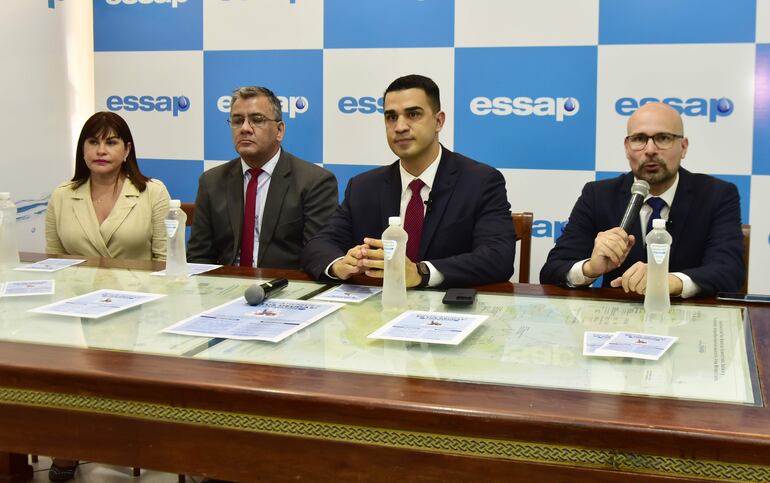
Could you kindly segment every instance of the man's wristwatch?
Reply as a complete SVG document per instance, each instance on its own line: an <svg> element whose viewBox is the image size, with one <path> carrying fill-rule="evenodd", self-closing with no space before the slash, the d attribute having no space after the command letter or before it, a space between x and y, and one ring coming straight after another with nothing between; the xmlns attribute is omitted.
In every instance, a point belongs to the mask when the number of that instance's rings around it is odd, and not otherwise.
<svg viewBox="0 0 770 483"><path fill-rule="evenodd" d="M418 262L416 265L419 276L420 274L421 280L417 287L418 288L423 288L427 287L430 279L430 272L429 268L425 262Z"/></svg>

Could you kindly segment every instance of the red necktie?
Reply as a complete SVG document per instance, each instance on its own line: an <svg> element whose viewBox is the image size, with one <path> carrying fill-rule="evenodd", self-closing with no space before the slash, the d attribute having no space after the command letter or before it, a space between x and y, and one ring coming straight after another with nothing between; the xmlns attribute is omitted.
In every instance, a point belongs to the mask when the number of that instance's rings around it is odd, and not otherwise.
<svg viewBox="0 0 770 483"><path fill-rule="evenodd" d="M241 246L240 266L252 267L254 258L253 255L256 216L256 198L258 178L262 170L253 168L248 170L251 175L246 191Z"/></svg>
<svg viewBox="0 0 770 483"><path fill-rule="evenodd" d="M414 262L419 261L420 246L424 217L424 204L420 192L425 183L419 179L415 179L408 184L412 192L411 197L406 208L404 218L404 229L408 235L406 254L409 259Z"/></svg>

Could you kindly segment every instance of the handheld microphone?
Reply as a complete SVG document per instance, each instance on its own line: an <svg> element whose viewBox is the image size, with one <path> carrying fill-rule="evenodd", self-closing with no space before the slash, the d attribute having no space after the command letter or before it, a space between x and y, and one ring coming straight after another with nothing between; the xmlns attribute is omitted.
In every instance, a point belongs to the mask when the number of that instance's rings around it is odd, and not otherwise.
<svg viewBox="0 0 770 483"><path fill-rule="evenodd" d="M624 214L619 226L629 234L631 228L638 218L639 212L645 198L649 192L650 186L645 180L637 180L632 184L631 189L632 194L627 206Z"/></svg>
<svg viewBox="0 0 770 483"><path fill-rule="evenodd" d="M260 285L253 285L246 289L244 296L248 304L254 306L259 304L288 285L288 279L282 278L266 282Z"/></svg>

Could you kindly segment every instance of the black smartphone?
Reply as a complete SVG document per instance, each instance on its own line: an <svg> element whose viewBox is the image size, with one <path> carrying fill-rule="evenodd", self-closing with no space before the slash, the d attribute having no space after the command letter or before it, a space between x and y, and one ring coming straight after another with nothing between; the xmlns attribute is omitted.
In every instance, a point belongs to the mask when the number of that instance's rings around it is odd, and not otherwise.
<svg viewBox="0 0 770 483"><path fill-rule="evenodd" d="M721 292L717 294L717 299L722 300L737 301L770 303L770 295L758 294L730 293L725 292Z"/></svg>
<svg viewBox="0 0 770 483"><path fill-rule="evenodd" d="M475 301L477 290L472 288L456 288L448 290L442 300L445 305L472 305Z"/></svg>

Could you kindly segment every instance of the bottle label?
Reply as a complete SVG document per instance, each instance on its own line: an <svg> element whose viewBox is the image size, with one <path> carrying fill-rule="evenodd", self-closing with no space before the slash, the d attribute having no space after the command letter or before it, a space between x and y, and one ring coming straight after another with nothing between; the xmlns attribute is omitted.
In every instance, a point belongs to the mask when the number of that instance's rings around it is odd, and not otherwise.
<svg viewBox="0 0 770 483"><path fill-rule="evenodd" d="M384 258L386 260L391 260L396 250L397 246L397 242L394 240L382 240L383 244Z"/></svg>
<svg viewBox="0 0 770 483"><path fill-rule="evenodd" d="M654 259L656 264L662 264L668 252L669 248L668 244L662 243L664 244L649 244L649 247Z"/></svg>
<svg viewBox="0 0 770 483"><path fill-rule="evenodd" d="M164 220L168 238L170 239L171 238L175 235L178 228L179 222L178 220Z"/></svg>

